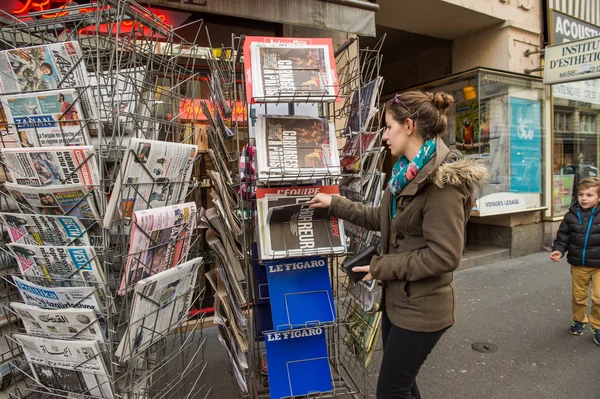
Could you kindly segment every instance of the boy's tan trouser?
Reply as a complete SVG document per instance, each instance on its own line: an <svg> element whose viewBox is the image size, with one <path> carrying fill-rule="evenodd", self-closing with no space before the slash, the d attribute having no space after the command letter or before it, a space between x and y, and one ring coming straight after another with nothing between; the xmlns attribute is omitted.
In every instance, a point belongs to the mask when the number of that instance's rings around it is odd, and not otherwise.
<svg viewBox="0 0 600 399"><path fill-rule="evenodd" d="M591 285L591 290L592 308L589 319L590 325L595 328L600 329L600 268L596 268L580 266L571 266L572 282L572 298L573 320L584 323L588 322L587 312L588 294L588 290Z"/></svg>

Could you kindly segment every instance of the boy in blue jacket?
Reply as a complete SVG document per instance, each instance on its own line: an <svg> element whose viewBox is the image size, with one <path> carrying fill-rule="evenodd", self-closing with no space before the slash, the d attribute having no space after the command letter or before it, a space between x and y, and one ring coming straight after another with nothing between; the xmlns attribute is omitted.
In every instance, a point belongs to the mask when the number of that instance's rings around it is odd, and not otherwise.
<svg viewBox="0 0 600 399"><path fill-rule="evenodd" d="M588 291L591 285L592 307L589 318L589 323L596 344L600 345L600 208L600 178L594 177L581 179L578 189L578 204L572 207L565 216L559 228L550 258L555 262L559 262L566 252L568 262L571 266L572 282L572 298L573 320L569 331L574 335L581 336L588 321L587 313Z"/></svg>

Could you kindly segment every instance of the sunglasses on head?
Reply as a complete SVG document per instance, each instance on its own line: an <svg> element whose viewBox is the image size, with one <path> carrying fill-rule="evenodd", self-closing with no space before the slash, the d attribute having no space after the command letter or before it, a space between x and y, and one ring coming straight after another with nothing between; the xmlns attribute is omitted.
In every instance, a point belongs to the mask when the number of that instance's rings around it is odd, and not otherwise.
<svg viewBox="0 0 600 399"><path fill-rule="evenodd" d="M399 93L394 96L393 101L394 103L398 104L408 111L408 112L413 113L413 111L409 107L404 104L400 98L400 94Z"/></svg>

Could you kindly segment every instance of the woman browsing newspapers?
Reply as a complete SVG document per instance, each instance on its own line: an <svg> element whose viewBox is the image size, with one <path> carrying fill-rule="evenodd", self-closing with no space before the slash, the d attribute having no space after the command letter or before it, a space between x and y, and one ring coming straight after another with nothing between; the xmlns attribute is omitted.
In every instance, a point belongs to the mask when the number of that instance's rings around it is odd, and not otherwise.
<svg viewBox="0 0 600 399"><path fill-rule="evenodd" d="M394 167L379 207L366 206L338 196L318 194L311 201L311 208L328 208L331 215L370 230L381 231L382 255L373 257L369 266L355 267L352 271L368 273L363 280L379 279L384 287L383 300L382 335L384 352L377 388L377 399L402 398L421 398L416 380L420 368L443 334L455 321L456 302L453 272L459 265L464 245L464 230L471 211L475 189L485 184L488 174L485 167L470 159L462 159L461 155L450 151L441 138L448 128L447 112L454 100L449 94L412 91L397 95L386 103L385 112L386 127L383 137L393 155L399 158Z"/></svg>

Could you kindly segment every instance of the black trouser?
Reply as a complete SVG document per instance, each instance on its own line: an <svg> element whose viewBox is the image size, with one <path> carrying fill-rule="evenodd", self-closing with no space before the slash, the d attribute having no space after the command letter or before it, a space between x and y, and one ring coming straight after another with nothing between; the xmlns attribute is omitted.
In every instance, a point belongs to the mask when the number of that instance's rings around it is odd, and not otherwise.
<svg viewBox="0 0 600 399"><path fill-rule="evenodd" d="M420 399L421 395L417 386L416 378L421 367L447 328L436 332L427 333L410 331L393 325L384 310L382 317L382 336L384 352L377 387L377 399Z"/></svg>

